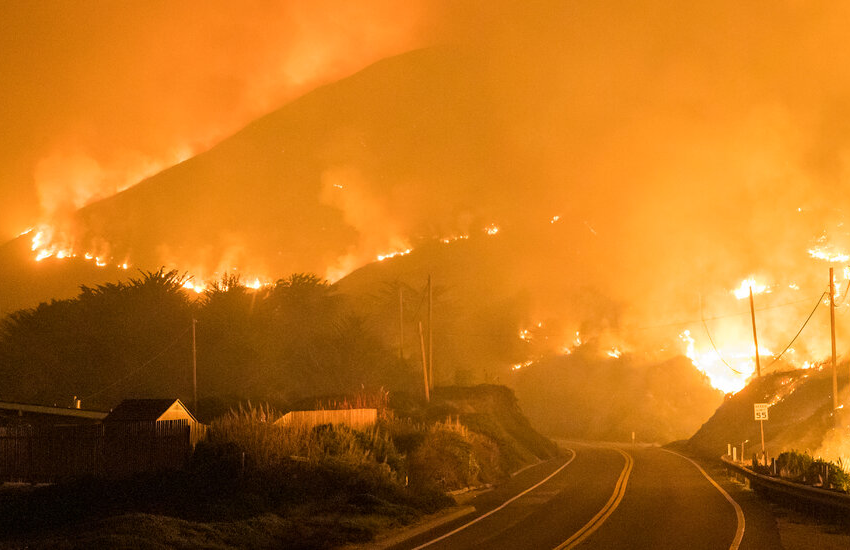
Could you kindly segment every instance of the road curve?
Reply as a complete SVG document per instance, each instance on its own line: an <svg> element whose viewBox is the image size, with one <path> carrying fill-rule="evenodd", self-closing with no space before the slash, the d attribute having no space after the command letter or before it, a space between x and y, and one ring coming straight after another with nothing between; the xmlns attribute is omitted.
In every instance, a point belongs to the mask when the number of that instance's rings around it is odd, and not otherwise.
<svg viewBox="0 0 850 550"><path fill-rule="evenodd" d="M398 550L486 548L491 549L609 549L616 548L736 550L744 533L744 515L737 503L696 464L685 457L657 448L582 443L570 445L571 449L562 459L541 464L522 473L494 491L478 496L472 503L476 509L475 513L391 547Z"/></svg>

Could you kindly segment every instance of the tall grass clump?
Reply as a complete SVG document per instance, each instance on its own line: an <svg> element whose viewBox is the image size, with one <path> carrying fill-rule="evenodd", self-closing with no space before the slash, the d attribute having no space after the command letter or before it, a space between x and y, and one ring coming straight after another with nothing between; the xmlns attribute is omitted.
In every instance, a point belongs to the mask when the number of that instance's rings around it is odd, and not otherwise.
<svg viewBox="0 0 850 550"><path fill-rule="evenodd" d="M832 488L846 492L850 491L850 462L840 459L835 463L820 459L814 459L811 455L793 450L781 453L777 459L777 465L780 477L786 478L795 482L809 484L827 484Z"/></svg>
<svg viewBox="0 0 850 550"><path fill-rule="evenodd" d="M454 490L491 482L503 476L500 466L500 458L498 446L491 439L471 431L458 421L447 420L446 422L437 422L426 430L419 445L408 454L408 466L411 486L434 487L444 490Z"/></svg>

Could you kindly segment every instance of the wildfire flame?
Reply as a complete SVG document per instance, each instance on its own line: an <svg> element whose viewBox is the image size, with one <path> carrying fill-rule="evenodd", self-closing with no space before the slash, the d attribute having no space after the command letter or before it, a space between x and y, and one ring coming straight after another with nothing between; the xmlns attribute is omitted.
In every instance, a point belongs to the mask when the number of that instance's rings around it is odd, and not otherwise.
<svg viewBox="0 0 850 550"><path fill-rule="evenodd" d="M740 287L732 291L737 299L744 299L749 297L750 289L752 289L753 296L761 293L770 292L770 288L765 285L758 284L753 277L751 277L742 281Z"/></svg>
<svg viewBox="0 0 850 550"><path fill-rule="evenodd" d="M376 257L377 261L382 261L396 257L403 256L407 255L411 253L413 249L408 247L407 249L399 251L392 252L385 254L379 255Z"/></svg>
<svg viewBox="0 0 850 550"><path fill-rule="evenodd" d="M685 348L684 352L696 369L705 374L713 386L725 392L736 392L743 388L755 370L754 346L745 337L738 343L724 342L724 346L717 351L705 341L700 351L690 330L686 330L678 335ZM76 242L48 224L40 224L26 230L20 235L31 235L31 248L35 261L40 262L50 258L57 261L78 258L82 261L92 262L99 267L113 266L123 270L128 270L131 264L126 258L119 262L101 251L80 250ZM821 237L818 245L808 250L809 257L833 263L850 261L850 254L846 254L826 245L826 237ZM758 281L753 275L741 280L740 286L730 292L739 300L747 298L751 289L754 295L771 293L773 289L768 285ZM211 279L187 273L188 279L182 286L189 292L201 294L213 288L207 281ZM413 247L402 244L403 248L377 255L375 259L379 262L411 254ZM246 288L258 290L272 284L263 277L252 274L244 278ZM576 331L573 340L562 347L561 352L567 356L585 343L580 331ZM837 271L835 279L835 297L841 296L843 290L839 278L842 273L844 281L850 280L850 267L844 267L843 271ZM446 244L471 238L469 234L457 234L437 239L441 243ZM519 338L526 343L533 339L534 327L519 330ZM500 233L500 228L494 223L483 228L483 234L494 236ZM604 353L613 359L622 357L622 350L617 347L612 347ZM799 368L810 368L816 363L808 358L798 358ZM511 366L514 371L530 366L535 360L528 360ZM786 287L795 291L801 290L798 284L792 282ZM761 345L760 355L774 355ZM557 223L561 218L557 215L548 220L551 224ZM544 324L539 322L534 325L540 329ZM793 355L793 350L789 350L787 357ZM358 266L348 266L350 271Z"/></svg>
<svg viewBox="0 0 850 550"><path fill-rule="evenodd" d="M515 364L510 368L515 371L529 366L533 364L535 362L532 360L527 360L527 361L520 363Z"/></svg>

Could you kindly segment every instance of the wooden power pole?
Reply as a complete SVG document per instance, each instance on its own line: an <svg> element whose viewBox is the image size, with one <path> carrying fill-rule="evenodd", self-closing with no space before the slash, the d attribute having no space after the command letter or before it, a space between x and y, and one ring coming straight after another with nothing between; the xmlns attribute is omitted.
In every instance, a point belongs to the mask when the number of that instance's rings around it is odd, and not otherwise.
<svg viewBox="0 0 850 550"><path fill-rule="evenodd" d="M757 377L761 377L760 364L759 351L758 346L756 324L754 309L754 303L753 296L752 285L750 285L749 290L749 300L751 311L752 326L753 330L753 335L755 350L755 360Z"/></svg>
<svg viewBox="0 0 850 550"><path fill-rule="evenodd" d="M193 368L193 412L196 416L198 413L197 388L197 373L196 350L196 325L197 321L193 317L192 322L192 346Z"/></svg>
<svg viewBox="0 0 850 550"><path fill-rule="evenodd" d="M831 266L829 269L829 295L830 311L831 333L831 350L833 393L833 400L834 410L838 409L839 405L838 400L837 370L836 357L835 316L834 305L834 271Z"/></svg>
<svg viewBox="0 0 850 550"><path fill-rule="evenodd" d="M432 279L430 273L428 276L428 349L428 376L430 387L433 390L433 350L432 327Z"/></svg>
<svg viewBox="0 0 850 550"><path fill-rule="evenodd" d="M419 329L420 343L422 358L424 385L426 401L430 403L430 394L428 374L424 341L423 329L421 320L418 324Z"/></svg>
<svg viewBox="0 0 850 550"><path fill-rule="evenodd" d="M400 360L404 361L404 328L403 291L403 287L399 284L398 294L399 300L399 356Z"/></svg>

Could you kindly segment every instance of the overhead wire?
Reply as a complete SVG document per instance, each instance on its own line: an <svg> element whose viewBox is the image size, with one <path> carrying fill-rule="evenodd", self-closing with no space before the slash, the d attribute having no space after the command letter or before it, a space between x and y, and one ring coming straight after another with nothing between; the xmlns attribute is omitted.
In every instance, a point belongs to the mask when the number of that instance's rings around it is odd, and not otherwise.
<svg viewBox="0 0 850 550"><path fill-rule="evenodd" d="M136 374L159 358L172 348L180 339L188 333L192 326L188 327L157 354L139 366L112 383L93 393L81 398L81 400L87 400L100 394L116 386Z"/></svg>
<svg viewBox="0 0 850 550"><path fill-rule="evenodd" d="M717 356L723 364L733 372L739 375L743 375L742 371L739 371L733 367L725 360L720 352L717 347L712 337L707 325L706 320L703 315L702 300L702 296L700 293L700 312L702 324L712 346Z"/></svg>
<svg viewBox="0 0 850 550"><path fill-rule="evenodd" d="M794 337L780 354L776 356L772 362L765 367L765 369L769 368L777 362L790 348L796 340L800 335L805 327L811 319L818 308L821 305L823 297L828 293L823 292L819 298L815 306L798 331Z"/></svg>
<svg viewBox="0 0 850 550"><path fill-rule="evenodd" d="M794 337L779 355L775 356L773 361L763 368L767 369L779 361L782 356L788 351L796 340L800 335L805 327L811 319L821 304L823 299L827 292L823 292L818 298L816 303L813 309L804 322ZM706 319L702 318L702 322L703 326L715 352L720 360L731 370L737 374L742 375L744 374L731 366L722 356L713 339L706 323ZM702 314L702 305L700 301L700 310Z"/></svg>

